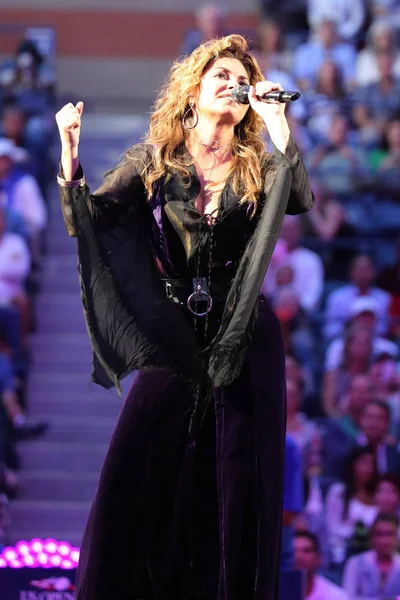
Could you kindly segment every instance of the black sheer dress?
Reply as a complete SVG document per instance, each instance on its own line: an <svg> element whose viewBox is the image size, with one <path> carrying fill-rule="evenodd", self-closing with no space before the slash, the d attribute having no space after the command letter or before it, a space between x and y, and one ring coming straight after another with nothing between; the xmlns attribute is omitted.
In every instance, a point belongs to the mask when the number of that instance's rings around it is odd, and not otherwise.
<svg viewBox="0 0 400 600"><path fill-rule="evenodd" d="M284 213L308 211L314 201L301 160L292 140L285 155L277 152L265 162L266 189L260 195L258 210L252 218L252 206L240 204L228 181L221 193L217 218L205 217L194 207L200 184L193 166L189 186L174 172L157 185L151 199L147 201L137 165L152 159L150 146L136 145L92 196L86 186L76 190L61 189L63 212L68 231L77 238L82 300L94 354L93 380L108 387L134 368L140 370L124 403L108 452L82 544L77 589L77 600L276 600L278 579L285 426L285 391L284 352L279 323L259 292ZM207 316L196 317L187 309L187 299L193 291L193 278L203 277L214 304ZM192 306L201 313L201 303Z"/></svg>

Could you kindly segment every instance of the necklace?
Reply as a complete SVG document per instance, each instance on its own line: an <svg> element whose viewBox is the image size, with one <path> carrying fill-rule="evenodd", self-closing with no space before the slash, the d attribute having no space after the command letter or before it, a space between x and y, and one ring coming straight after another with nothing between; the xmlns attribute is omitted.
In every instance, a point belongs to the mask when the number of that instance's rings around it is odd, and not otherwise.
<svg viewBox="0 0 400 600"><path fill-rule="evenodd" d="M220 144L217 140L213 139L206 142L200 139L200 138L197 133L194 133L194 138L200 146L205 147L208 152L215 153L219 150L225 148L232 147L232 143L233 139L230 143L226 144Z"/></svg>
<svg viewBox="0 0 400 600"><path fill-rule="evenodd" d="M215 153L219 150L225 148L231 147L232 145L231 143L223 145L219 144L217 140L212 140L208 142L201 142L199 139L199 144L204 147L210 152Z"/></svg>

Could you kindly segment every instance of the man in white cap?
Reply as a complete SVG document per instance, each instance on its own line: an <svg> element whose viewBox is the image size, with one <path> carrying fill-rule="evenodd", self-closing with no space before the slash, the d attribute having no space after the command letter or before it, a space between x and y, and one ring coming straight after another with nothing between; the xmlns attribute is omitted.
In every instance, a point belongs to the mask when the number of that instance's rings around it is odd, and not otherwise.
<svg viewBox="0 0 400 600"><path fill-rule="evenodd" d="M30 265L31 261L28 247L21 236L6 231L6 218L4 209L0 208L0 306L9 306L26 304L25 300L24 283L30 271Z"/></svg>
<svg viewBox="0 0 400 600"><path fill-rule="evenodd" d="M379 313L379 304L377 300L369 296L359 296L350 304L348 314L348 325L355 323L361 324L367 327L375 334L373 340L373 355L376 356L384 354L397 358L398 354L398 349L396 344L385 338L377 334L377 320ZM326 350L325 367L325 371L331 371L337 369L342 361L344 348L344 340L341 336L331 342Z"/></svg>
<svg viewBox="0 0 400 600"><path fill-rule="evenodd" d="M385 334L388 326L388 316L390 300L390 294L376 287L374 284L376 274L375 270L375 266L371 258L367 255L360 254L353 259L350 269L350 283L340 287L329 294L326 305L324 332L325 337L328 341L342 334L347 321L351 315L351 308L356 299L365 299L370 298L376 301L376 306L377 326L380 334Z"/></svg>
<svg viewBox="0 0 400 600"><path fill-rule="evenodd" d="M29 231L31 248L34 258L38 258L39 237L46 224L47 218L47 213L46 206L39 187L33 176L18 169L16 164L20 150L12 141L7 138L0 138L0 205L7 210L11 210L20 215L23 219Z"/></svg>

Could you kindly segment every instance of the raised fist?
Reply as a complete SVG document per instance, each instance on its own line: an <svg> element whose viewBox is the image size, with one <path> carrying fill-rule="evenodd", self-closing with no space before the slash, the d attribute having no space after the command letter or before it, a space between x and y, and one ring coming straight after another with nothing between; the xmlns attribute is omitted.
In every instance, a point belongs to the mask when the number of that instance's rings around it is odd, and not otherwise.
<svg viewBox="0 0 400 600"><path fill-rule="evenodd" d="M81 125L81 119L83 111L83 102L79 101L75 107L71 102L62 107L55 117L59 131L61 142L64 147L73 148L78 148Z"/></svg>

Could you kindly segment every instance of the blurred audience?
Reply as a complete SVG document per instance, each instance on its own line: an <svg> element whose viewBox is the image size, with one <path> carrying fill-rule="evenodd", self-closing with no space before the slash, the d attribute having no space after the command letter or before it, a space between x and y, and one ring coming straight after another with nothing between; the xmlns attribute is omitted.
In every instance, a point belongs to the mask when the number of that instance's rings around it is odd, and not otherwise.
<svg viewBox="0 0 400 600"><path fill-rule="evenodd" d="M333 564L342 565L345 559L350 545L359 542L360 531L369 527L372 523L376 514L373 493L377 475L375 455L373 449L366 447L360 447L353 451L349 457L346 466L346 471L341 482L333 483L328 490L326 499L327 523L327 532L329 548Z"/></svg>
<svg viewBox="0 0 400 600"><path fill-rule="evenodd" d="M343 80L342 72L336 63L331 60L327 60L321 64L318 71L315 89L306 90L304 95L307 109L307 127L313 138L317 142L328 142L333 123L334 116L342 115L349 118L351 111L351 102L346 91Z"/></svg>
<svg viewBox="0 0 400 600"><path fill-rule="evenodd" d="M322 386L322 400L325 413L330 416L335 416L345 412L345 397L351 382L355 376L360 375L367 374L371 363L373 352L373 332L367 327L359 324L355 324L348 328L343 343L343 352L339 363L335 368L325 371L324 380Z"/></svg>
<svg viewBox="0 0 400 600"><path fill-rule="evenodd" d="M369 528L381 511L399 517L400 435L400 199L400 0L383 0L346 2L306 0L299 3L270 0L260 2L261 18L256 37L257 56L267 80L280 81L286 89L300 89L301 101L286 106L292 134L311 176L315 200L313 211L301 217L287 216L261 291L268 299L281 324L286 351L288 415L287 430L300 451L304 504L293 525L315 535L321 550L306 536L294 544L304 544L314 570L340 584L346 558L358 565L359 557L377 556L376 539L369 536ZM382 558L381 593L373 585L348 589L349 600L381 600L400 591L392 587L393 579L383 574L395 560ZM338 589L314 586L313 577L307 578L307 597L321 600L342 592ZM371 577L377 578L380 566Z"/></svg>
<svg viewBox="0 0 400 600"><path fill-rule="evenodd" d="M47 212L45 203L36 179L30 174L20 168L17 161L18 151L16 147L12 141L6 138L0 138L0 205L12 210L21 216L29 233L29 244L33 259L39 262L40 254L41 235L45 227L47 219Z"/></svg>
<svg viewBox="0 0 400 600"><path fill-rule="evenodd" d="M387 474L379 475L374 492L374 503L377 509L377 513L382 512L387 513L399 518L400 512L400 479L399 475Z"/></svg>
<svg viewBox="0 0 400 600"><path fill-rule="evenodd" d="M376 301L377 328L377 332L384 334L388 331L388 314L390 302L390 295L386 292L374 286L376 275L376 268L371 258L366 255L359 255L355 257L350 266L350 283L342 286L332 292L327 298L326 307L324 329L324 333L327 340L331 339L342 334L346 323L349 319L354 301L359 297L370 298Z"/></svg>
<svg viewBox="0 0 400 600"><path fill-rule="evenodd" d="M314 31L314 35L306 42L298 47L295 51L293 57L293 74L302 90L313 89L316 87L318 72L328 56L339 68L342 73L346 88L350 89L354 86L355 74L356 52L352 44L340 40L335 21L324 18L318 22Z"/></svg>
<svg viewBox="0 0 400 600"><path fill-rule="evenodd" d="M398 519L390 514L381 513L376 518L371 528L371 543L372 549L350 558L345 568L343 580L343 585L350 598L360 600L397 598L400 590L400 556L398 552L398 540L397 536L398 524Z"/></svg>
<svg viewBox="0 0 400 600"><path fill-rule="evenodd" d="M317 0L308 0L308 21L311 29L315 30L324 20L329 19L335 23L338 35L342 40L353 42L357 40L360 34L365 18L365 5L363 0L352 0L352 3L345 0L324 0L324 3Z"/></svg>
<svg viewBox="0 0 400 600"><path fill-rule="evenodd" d="M354 147L350 142L350 120L343 114L337 114L332 116L325 140L321 140L310 154L307 161L310 174L322 180L327 189L338 196L344 201L348 201L365 187L370 178L368 169L367 156L361 148Z"/></svg>
<svg viewBox="0 0 400 600"><path fill-rule="evenodd" d="M375 399L366 403L361 414L360 425L360 432L357 438L357 443L362 446L367 446L373 450L375 455L377 470L378 474L391 474L395 475L400 474L400 454L396 446L388 443L388 439L391 420L390 408L384 401Z"/></svg>
<svg viewBox="0 0 400 600"><path fill-rule="evenodd" d="M294 564L297 569L305 571L306 578L305 585L305 600L352 600L345 591L318 573L321 563L321 559L320 544L318 538L311 532L304 530L298 530L295 535L294 546Z"/></svg>
<svg viewBox="0 0 400 600"><path fill-rule="evenodd" d="M400 77L400 53L397 46L395 29L391 25L389 20L383 18L373 22L367 33L365 46L358 54L356 64L356 82L358 86L366 86L373 83L379 82L378 56L382 54L388 54L394 56L393 69L393 73L395 77Z"/></svg>
<svg viewBox="0 0 400 600"><path fill-rule="evenodd" d="M200 4L195 13L196 23L196 28L188 32L183 43L181 50L182 55L190 54L194 50L202 43L217 37L220 37L224 35L224 12L221 6L217 3L208 3L204 4Z"/></svg>
<svg viewBox="0 0 400 600"><path fill-rule="evenodd" d="M293 568L293 545L295 529L294 524L297 515L301 513L303 506L303 489L302 474L301 455L299 447L291 436L287 434L285 442L285 469L283 506L282 525L282 541L280 570L289 570Z"/></svg>
<svg viewBox="0 0 400 600"><path fill-rule="evenodd" d="M293 280L291 284L298 297L300 305L307 313L318 307L323 290L324 270L321 258L314 252L301 245L302 229L302 221L297 217L289 215L284 219L280 235L280 243L275 252L275 256L262 287L264 294L268 297L273 296L278 286L277 273L282 266L290 266L293 272Z"/></svg>
<svg viewBox="0 0 400 600"><path fill-rule="evenodd" d="M18 445L21 441L44 435L48 426L46 422L34 422L29 419L28 379L31 361L30 336L36 324L33 317L35 297L39 290L37 275L41 268L47 219L47 209L45 201L48 184L53 175L51 169L51 144L54 127L55 75L35 43L28 39L22 39L14 55L0 64L0 547L8 542L10 522L9 500L18 495L22 486L18 472L20 465Z"/></svg>
<svg viewBox="0 0 400 600"><path fill-rule="evenodd" d="M379 53L377 57L378 80L376 82L360 87L354 92L353 103L353 119L356 126L359 129L361 138L370 145L377 142L384 131L386 125L389 120L396 118L400 111L400 79L394 75L394 56L390 53Z"/></svg>

